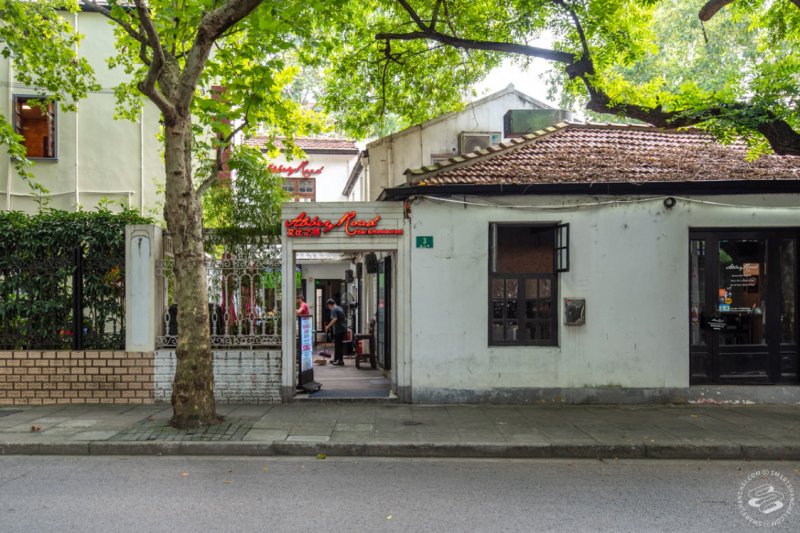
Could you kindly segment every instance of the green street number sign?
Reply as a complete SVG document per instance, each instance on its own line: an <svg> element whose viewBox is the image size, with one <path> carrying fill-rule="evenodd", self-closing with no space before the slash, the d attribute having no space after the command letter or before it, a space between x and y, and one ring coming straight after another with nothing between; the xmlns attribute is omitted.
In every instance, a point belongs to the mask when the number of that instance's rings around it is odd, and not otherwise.
<svg viewBox="0 0 800 533"><path fill-rule="evenodd" d="M433 248L433 236L416 236L416 248Z"/></svg>

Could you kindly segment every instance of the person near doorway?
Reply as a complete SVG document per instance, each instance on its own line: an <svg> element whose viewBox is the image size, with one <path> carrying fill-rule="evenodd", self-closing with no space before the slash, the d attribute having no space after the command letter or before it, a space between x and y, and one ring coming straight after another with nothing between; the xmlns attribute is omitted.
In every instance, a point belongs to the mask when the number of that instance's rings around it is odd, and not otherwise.
<svg viewBox="0 0 800 533"><path fill-rule="evenodd" d="M337 305L334 299L329 299L327 302L328 309L330 310L330 321L325 328L326 331L332 331L334 343L334 358L332 365L344 366L343 353L343 343L346 330L346 323L343 309Z"/></svg>
<svg viewBox="0 0 800 533"><path fill-rule="evenodd" d="M310 316L310 310L308 305L305 301L304 297L302 295L298 295L296 298L298 308L297 308L296 312L296 316L300 317L305 316Z"/></svg>

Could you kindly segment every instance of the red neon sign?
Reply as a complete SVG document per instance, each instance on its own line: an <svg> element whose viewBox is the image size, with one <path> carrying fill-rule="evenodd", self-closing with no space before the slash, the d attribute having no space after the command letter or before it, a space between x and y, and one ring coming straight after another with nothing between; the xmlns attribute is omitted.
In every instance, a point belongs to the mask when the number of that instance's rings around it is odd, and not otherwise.
<svg viewBox="0 0 800 533"><path fill-rule="evenodd" d="M295 219L285 221L288 237L311 237L320 236L340 227L344 228L345 234L350 237L367 235L371 236L384 235L399 235L403 234L403 229L378 229L377 226L381 218L380 214L369 220L357 219L356 211L347 211L338 221L324 220L317 216L311 217L305 212L300 213Z"/></svg>
<svg viewBox="0 0 800 533"><path fill-rule="evenodd" d="M324 166L317 168L308 168L309 162L308 160L303 160L297 167L287 166L282 164L278 165L272 164L268 164L268 169L274 174L286 174L287 177L290 177L297 173L301 173L304 178L308 178L313 175L319 175L323 171Z"/></svg>

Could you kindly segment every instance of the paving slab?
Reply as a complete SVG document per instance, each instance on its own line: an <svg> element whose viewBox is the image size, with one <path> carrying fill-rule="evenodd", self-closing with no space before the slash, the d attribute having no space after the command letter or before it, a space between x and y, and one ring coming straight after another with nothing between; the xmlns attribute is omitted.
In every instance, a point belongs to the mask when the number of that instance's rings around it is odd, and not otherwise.
<svg viewBox="0 0 800 533"><path fill-rule="evenodd" d="M605 406L421 405L372 403L336 403L308 401L274 405L220 405L219 412L226 417L220 424L183 432L168 426L172 408L162 405L140 406L49 406L0 408L0 454L118 454L235 455L317 454L361 456L436 457L551 457L726 459L800 460L800 406L699 406L691 405Z"/></svg>

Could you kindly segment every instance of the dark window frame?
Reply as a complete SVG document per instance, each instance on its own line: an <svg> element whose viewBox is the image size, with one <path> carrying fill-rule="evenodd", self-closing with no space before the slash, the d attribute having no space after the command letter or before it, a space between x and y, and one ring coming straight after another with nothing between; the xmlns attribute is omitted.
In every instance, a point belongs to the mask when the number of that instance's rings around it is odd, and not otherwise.
<svg viewBox="0 0 800 533"><path fill-rule="evenodd" d="M490 223L489 228L488 295L488 308L487 333L489 346L538 346L557 347L559 342L558 318L559 314L558 296L559 292L559 273L568 270L568 224L504 223ZM526 227L553 231L553 271L548 273L507 273L495 272L494 258L496 241L496 230L504 227ZM493 290L494 280L517 280L517 296L513 298L502 297L503 318L495 318L495 301L500 299L494 298ZM494 340L493 335L494 323L503 321L504 332L509 326L509 322L517 322L517 338L513 340ZM548 298L541 298L538 293L535 298L531 298L526 293L527 281L536 280L537 288L540 280L550 280L550 293ZM539 340L524 338L526 322L540 327L545 324L549 324L551 339ZM550 302L549 318L526 318L527 304L530 299L536 308L541 303ZM511 301L516 303L516 318L509 318L507 315ZM562 269L559 259L563 250L567 261L566 270ZM566 242L558 237L560 233L566 225Z"/></svg>
<svg viewBox="0 0 800 533"><path fill-rule="evenodd" d="M52 156L30 156L26 154L27 158L34 161L58 161L58 102L51 102L53 108L50 127L52 134L52 148L53 152ZM22 129L22 118L17 111L18 107L18 102L32 100L43 100L42 95L28 94L12 94L12 101L13 125L15 133L24 136Z"/></svg>

